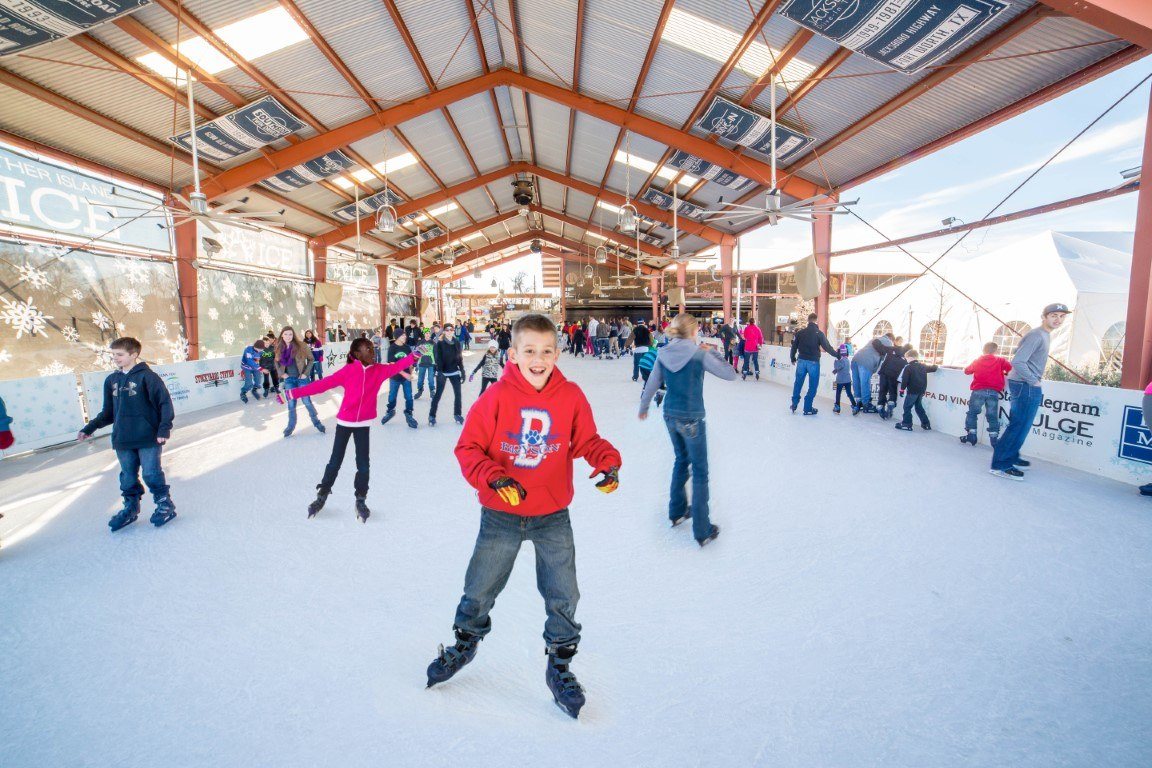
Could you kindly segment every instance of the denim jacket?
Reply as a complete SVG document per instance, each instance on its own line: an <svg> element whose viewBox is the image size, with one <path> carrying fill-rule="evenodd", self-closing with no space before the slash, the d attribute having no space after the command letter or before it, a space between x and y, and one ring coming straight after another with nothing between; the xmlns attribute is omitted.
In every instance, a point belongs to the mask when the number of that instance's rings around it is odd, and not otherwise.
<svg viewBox="0 0 1152 768"><path fill-rule="evenodd" d="M665 418L704 419L703 384L705 370L725 380L734 380L737 376L735 369L728 365L718 353L701 349L690 339L672 339L657 355L656 363L641 397L641 413L647 413L652 397L663 383L668 387L664 403Z"/></svg>

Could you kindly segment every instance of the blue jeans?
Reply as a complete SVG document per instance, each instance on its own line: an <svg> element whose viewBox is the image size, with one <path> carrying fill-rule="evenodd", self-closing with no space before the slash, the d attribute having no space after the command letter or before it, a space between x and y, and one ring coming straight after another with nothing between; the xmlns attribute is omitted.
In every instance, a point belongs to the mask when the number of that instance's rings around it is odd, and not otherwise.
<svg viewBox="0 0 1152 768"><path fill-rule="evenodd" d="M436 391L435 376L435 369L431 366L418 367L417 368L417 392L423 392L425 384L425 378L427 378L428 386L431 395L434 395Z"/></svg>
<svg viewBox="0 0 1152 768"><path fill-rule="evenodd" d="M314 362L310 370L309 381L313 381L323 378L323 365L322 361L314 361Z"/></svg>
<svg viewBox="0 0 1152 768"><path fill-rule="evenodd" d="M1011 400L1008 426L994 448L991 469L1003 471L1012 468L1020 458L1020 451L1033 424L1043 398L1041 387L1010 379L1008 383L1008 390Z"/></svg>
<svg viewBox="0 0 1152 768"><path fill-rule="evenodd" d="M144 494L144 488L140 482L140 475L156 500L169 496L169 490L161 464L162 446L158 444L153 447L134 449L117 449L116 454L121 466L120 478L120 487L122 495L125 499L134 499L138 501Z"/></svg>
<svg viewBox="0 0 1152 768"><path fill-rule="evenodd" d="M904 401L902 423L911 426L912 422L912 412L914 408L922 426L929 426L930 422L923 406L923 399L924 393L913 394L909 392L905 394Z"/></svg>
<svg viewBox="0 0 1152 768"><path fill-rule="evenodd" d="M1000 393L993 389L982 389L971 392L965 420L966 431L973 432L977 431L978 419L981 410L985 410L989 434L999 434L999 405Z"/></svg>
<svg viewBox="0 0 1152 768"><path fill-rule="evenodd" d="M861 407L872 405L872 387L871 382L874 372L866 367L853 361L851 365L854 392Z"/></svg>
<svg viewBox="0 0 1152 768"><path fill-rule="evenodd" d="M243 369L244 381L241 391L242 396L251 391L256 394L255 390L262 389L263 371L257 369L253 370Z"/></svg>
<svg viewBox="0 0 1152 768"><path fill-rule="evenodd" d="M671 440L675 456L670 489L669 519L674 520L684 515L688 510L686 486L690 476L692 481L691 513L693 524L693 535L698 541L707 538L711 533L712 526L709 515L709 476L705 420L665 417L665 421Z"/></svg>
<svg viewBox="0 0 1152 768"><path fill-rule="evenodd" d="M745 352L743 355L743 365L742 372L745 376L750 373L750 365L755 368L755 373L759 374L760 370L758 352Z"/></svg>
<svg viewBox="0 0 1152 768"><path fill-rule="evenodd" d="M637 353L633 353L632 357L633 359L633 370L632 377L634 381L638 379L640 371L639 365L641 359L647 351L646 347L643 352Z"/></svg>
<svg viewBox="0 0 1152 768"><path fill-rule="evenodd" d="M812 411L813 403L819 383L820 365L818 361L798 360L796 364L796 370L791 404L794 409L799 402L805 378L809 379L807 394L804 398L804 411Z"/></svg>
<svg viewBox="0 0 1152 768"><path fill-rule="evenodd" d="M314 425L319 422L317 412L309 396L297 399L292 399L288 400L289 415L288 424L286 428L289 433L294 430L297 419L296 411L298 402L303 402ZM307 379L296 377L286 377L283 382L282 387L285 394L290 390L307 384Z"/></svg>
<svg viewBox="0 0 1152 768"><path fill-rule="evenodd" d="M567 508L544 516L523 516L482 508L480 527L474 550L466 572L464 592L456 612L454 625L463 631L483 637L491 631L490 613L498 596L508 581L523 541L532 541L536 555L537 589L544 599L547 616L543 636L549 647L579 643L581 626L575 619L575 611L580 597L576 577L574 541Z"/></svg>
<svg viewBox="0 0 1152 768"><path fill-rule="evenodd" d="M405 413L412 413L413 409L413 398L411 382L406 379L401 380L391 379L389 383L389 394L387 404L387 411L393 411L396 407L398 391L403 390L405 401Z"/></svg>

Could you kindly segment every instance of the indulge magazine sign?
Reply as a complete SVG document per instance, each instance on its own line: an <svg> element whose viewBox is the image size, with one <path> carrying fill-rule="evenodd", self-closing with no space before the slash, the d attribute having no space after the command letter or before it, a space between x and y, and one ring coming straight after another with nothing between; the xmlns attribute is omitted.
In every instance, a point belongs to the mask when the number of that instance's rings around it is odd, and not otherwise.
<svg viewBox="0 0 1152 768"><path fill-rule="evenodd" d="M82 33L96 26L115 19L150 4L152 0L0 0L0 56L15 54L43 44Z"/></svg>
<svg viewBox="0 0 1152 768"><path fill-rule="evenodd" d="M1008 6L1000 0L787 0L778 13L844 47L901 72L912 73L941 60L959 48Z"/></svg>
<svg viewBox="0 0 1152 768"><path fill-rule="evenodd" d="M250 151L260 148L303 129L306 125L285 108L273 96L265 96L259 100L199 126L196 131L199 152L212 160L226 161ZM171 142L191 152L191 131L169 138Z"/></svg>

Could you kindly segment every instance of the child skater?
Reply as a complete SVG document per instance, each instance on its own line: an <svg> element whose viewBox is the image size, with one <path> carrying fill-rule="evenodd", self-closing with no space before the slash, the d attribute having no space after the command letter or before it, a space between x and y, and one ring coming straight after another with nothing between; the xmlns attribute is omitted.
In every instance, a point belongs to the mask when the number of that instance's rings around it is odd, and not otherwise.
<svg viewBox="0 0 1152 768"><path fill-rule="evenodd" d="M366 505L369 477L369 428L376 420L378 395L384 383L389 377L407 369L419 360L421 353L417 351L396 362L387 364L375 364L375 351L370 339L360 338L352 341L346 364L328 377L287 391L288 400L316 395L338 386L344 388L344 395L337 416L337 423L332 452L319 486L317 497L308 507L308 518L313 517L323 508L343 462L349 439L354 440L356 455L356 471L354 482L357 517L365 523L371 512Z"/></svg>
<svg viewBox="0 0 1152 768"><path fill-rule="evenodd" d="M575 719L585 702L584 691L568 667L579 643L581 626L574 620L579 593L576 577L574 544L568 508L573 496L573 460L583 457L603 479L595 487L608 494L619 486L620 453L597 433L591 408L581 389L557 369L557 336L552 320L540 314L526 314L513 326L509 365L501 379L490 387L493 393L477 400L471 408L455 451L466 481L479 492L481 507L480 531L465 578L465 589L454 618L456 645L442 650L427 670L429 686L448 680L475 657L480 640L491 630L490 610L509 577L522 542L532 540L536 553L537 582L548 612L544 632L547 650L546 682L558 706Z"/></svg>
<svg viewBox="0 0 1152 768"><path fill-rule="evenodd" d="M262 376L262 371L260 362L262 353L265 347L264 339L258 339L251 345L245 348L241 360L241 366L244 377L244 382L240 394L240 398L243 403L248 403L247 392L251 391L253 396L256 400L260 399L260 388Z"/></svg>
<svg viewBox="0 0 1152 768"><path fill-rule="evenodd" d="M294 329L286 325L273 346L274 371L281 381L284 395L290 390L307 384L309 373L314 362L311 348L296 336ZM283 433L285 438L290 437L294 431L297 420L297 399L302 400L316 430L322 434L326 431L310 398L301 396L288 399L288 424Z"/></svg>
<svg viewBox="0 0 1152 768"><path fill-rule="evenodd" d="M79 431L78 440L87 440L98 428L112 425L112 444L120 464L120 486L124 507L112 517L108 524L112 531L120 530L137 519L144 489L140 482L140 475L153 496L156 508L149 521L156 527L161 527L177 515L161 464L162 448L171 436L174 414L171 397L162 379L138 358L142 348L137 338L123 337L112 341L110 345L113 361L118 370L109 375L104 381L102 410Z"/></svg>
<svg viewBox="0 0 1152 768"><path fill-rule="evenodd" d="M973 376L970 386L971 391L965 422L966 434L960 438L961 442L976 445L978 441L977 434L978 418L981 410L985 410L989 441L994 448L997 444L999 435L999 408L1000 398L1006 386L1006 374L1012 370L1012 364L1005 358L998 356L998 343L989 341L983 348L983 354L964 369L964 373Z"/></svg>
<svg viewBox="0 0 1152 768"><path fill-rule="evenodd" d="M402 389L405 400L405 408L404 413L407 426L413 429L419 428L413 413L414 402L412 394L411 374L403 372L391 377L389 384L389 390L386 413L381 420L381 424L386 424L394 417L398 394ZM402 360L412 353L412 349L403 326L398 326L394 332L386 353L386 361L390 363Z"/></svg>
<svg viewBox="0 0 1152 768"><path fill-rule="evenodd" d="M482 370L482 383L480 394L484 393L488 386L496 382L504 366L499 354L498 343L494 340L489 341L487 353L483 356L469 376L469 382L473 381L476 373Z"/></svg>
<svg viewBox="0 0 1152 768"><path fill-rule="evenodd" d="M918 352L910 349L905 356L907 363L900 376L901 393L905 395L902 421L895 425L896 429L907 431L912 431L912 411L914 407L923 429L927 431L931 429L930 423L922 402L927 386L927 375L938 370L938 366L932 365L926 366L918 360Z"/></svg>
<svg viewBox="0 0 1152 768"><path fill-rule="evenodd" d="M845 393L850 404L854 416L859 413L860 407L853 395L852 384L852 374L850 369L851 351L849 344L842 344L839 348L839 356L833 364L833 371L835 378L835 401L833 411L838 415L841 411L841 394Z"/></svg>

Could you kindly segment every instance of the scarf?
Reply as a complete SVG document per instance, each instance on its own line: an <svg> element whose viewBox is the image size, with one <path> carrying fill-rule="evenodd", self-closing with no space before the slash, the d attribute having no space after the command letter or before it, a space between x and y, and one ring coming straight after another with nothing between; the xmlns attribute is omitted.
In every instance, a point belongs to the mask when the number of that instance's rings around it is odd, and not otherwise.
<svg viewBox="0 0 1152 768"><path fill-rule="evenodd" d="M292 363L294 356L294 344L285 344L281 352L279 362L280 366L286 368Z"/></svg>

